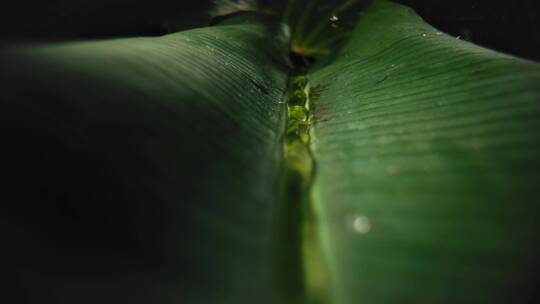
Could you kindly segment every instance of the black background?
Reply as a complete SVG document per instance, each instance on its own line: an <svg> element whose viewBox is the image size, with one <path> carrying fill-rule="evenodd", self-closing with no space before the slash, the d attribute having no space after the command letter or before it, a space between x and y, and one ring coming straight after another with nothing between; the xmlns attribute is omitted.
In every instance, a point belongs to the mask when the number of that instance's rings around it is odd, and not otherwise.
<svg viewBox="0 0 540 304"><path fill-rule="evenodd" d="M212 0L187 1L171 0L142 1L114 0L79 1L54 0L52 1L22 1L12 2L10 7L3 7L0 11L0 33L4 42L35 40L61 40L129 36L139 36L158 35L179 29L206 25L210 20L208 12L212 6ZM532 0L499 1L492 0L397 0L413 8L428 22L444 32L467 39L484 46L508 53L535 60L540 60L540 1Z"/></svg>

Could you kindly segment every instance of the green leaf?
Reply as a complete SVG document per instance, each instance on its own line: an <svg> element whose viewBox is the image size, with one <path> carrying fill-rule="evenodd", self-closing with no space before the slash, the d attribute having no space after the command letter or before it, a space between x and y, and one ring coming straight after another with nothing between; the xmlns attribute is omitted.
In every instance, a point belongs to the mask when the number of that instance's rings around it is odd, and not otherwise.
<svg viewBox="0 0 540 304"><path fill-rule="evenodd" d="M14 46L0 52L0 136L2 143L0 198L5 209L0 212L4 253L2 269L13 281L10 293L29 302L82 303L472 303L515 303L533 299L539 271L538 192L540 177L540 65L488 50L436 31L406 7L378 0L363 14L352 32L347 31L357 16L355 9L370 1L297 1L218 1L216 25L155 38L138 38ZM291 71L287 57L290 47L307 63L315 57L320 61L303 76ZM272 19L245 10L273 13L290 25L290 31Z"/></svg>
<svg viewBox="0 0 540 304"><path fill-rule="evenodd" d="M313 205L318 236L332 291L329 303L521 303L533 296L538 270L538 232L540 164L540 68L538 64L478 47L442 33L426 24L408 8L385 1L376 1L363 15L344 47L329 65L315 67L308 75L315 97L315 126L312 130L312 145L317 171L313 187Z"/></svg>
<svg viewBox="0 0 540 304"><path fill-rule="evenodd" d="M279 216L275 208L278 167L285 114L283 100L288 70L285 59L288 43L281 27L269 18L241 13L217 26L192 30L156 38L140 38L19 46L2 51L0 118L3 144L2 175L10 179L1 185L2 201L6 206L6 235L4 247L10 262L2 269L17 278L17 284L34 292L28 296L41 302L82 303L283 303L275 287L277 278L274 272L276 251L274 222Z"/></svg>

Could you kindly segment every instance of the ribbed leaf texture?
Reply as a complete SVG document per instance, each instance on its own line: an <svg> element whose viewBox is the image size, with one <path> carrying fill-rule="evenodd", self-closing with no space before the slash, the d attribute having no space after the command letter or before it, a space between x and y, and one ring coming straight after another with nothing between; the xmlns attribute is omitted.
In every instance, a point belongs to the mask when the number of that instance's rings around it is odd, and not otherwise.
<svg viewBox="0 0 540 304"><path fill-rule="evenodd" d="M243 13L217 26L192 30L156 38L141 38L20 46L4 50L2 56L0 119L2 138L2 176L6 178L1 189L3 212L3 271L12 278L14 298L36 303L274 303L274 219L278 162L284 113L282 97L286 84L286 66L283 57L288 42L276 22Z"/></svg>
<svg viewBox="0 0 540 304"><path fill-rule="evenodd" d="M212 26L154 38L137 38L11 46L0 52L0 136L2 144L0 196L3 249L2 271L11 278L5 298L16 298L25 303L284 303L378 304L391 303L535 303L539 267L540 135L540 65L461 41L427 25L414 12L402 6L378 0L363 12L351 33L347 31L357 14L350 8L367 6L367 1L344 1L340 4L321 1L291 1L272 11L267 3L228 1ZM299 60L321 59L312 68L293 71L287 57L291 45ZM281 16L291 29L257 13L234 12L254 8ZM289 142L282 143L286 125L286 100L297 113L289 113ZM308 71L305 77L287 78Z"/></svg>
<svg viewBox="0 0 540 304"><path fill-rule="evenodd" d="M385 1L376 1L364 14L344 47L331 64L313 69L308 76L319 95L315 103L316 124L311 134L317 169L313 197L320 241L333 290L331 303L514 303L532 301L538 268L538 233L540 160L540 65L479 47L444 34L426 24L408 8Z"/></svg>

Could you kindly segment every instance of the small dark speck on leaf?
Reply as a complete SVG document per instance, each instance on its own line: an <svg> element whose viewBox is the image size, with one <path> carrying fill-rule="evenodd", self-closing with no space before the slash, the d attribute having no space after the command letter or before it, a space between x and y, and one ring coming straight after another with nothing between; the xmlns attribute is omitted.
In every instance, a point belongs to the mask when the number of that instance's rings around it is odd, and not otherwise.
<svg viewBox="0 0 540 304"><path fill-rule="evenodd" d="M257 82L252 79L250 79L250 82L262 93L268 95L269 93L269 92L268 88L264 85Z"/></svg>
<svg viewBox="0 0 540 304"><path fill-rule="evenodd" d="M378 80L375 84L378 84L384 81L388 78L388 75L385 75L382 79Z"/></svg>

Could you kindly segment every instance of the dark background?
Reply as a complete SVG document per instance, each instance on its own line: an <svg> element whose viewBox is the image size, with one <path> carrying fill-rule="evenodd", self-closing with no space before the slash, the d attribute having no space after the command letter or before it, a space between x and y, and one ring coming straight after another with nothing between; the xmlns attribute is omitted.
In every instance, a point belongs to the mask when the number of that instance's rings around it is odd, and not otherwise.
<svg viewBox="0 0 540 304"><path fill-rule="evenodd" d="M540 4L539 0L509 0L505 1L491 0L398 0L400 2L414 8L427 22L443 31L484 46L504 52L535 60L540 62Z"/></svg>
<svg viewBox="0 0 540 304"><path fill-rule="evenodd" d="M175 0L158 0L150 1L106 0L85 1L75 0L54 0L50 1L16 1L11 6L0 9L0 33L3 42L46 40L59 40L130 36L149 36L162 34L180 29L207 25L210 19L208 12L212 6L212 1L208 0L187 1ZM396 0L413 8L428 22L443 31L487 47L523 57L540 61L540 0L509 0L505 1L489 0Z"/></svg>

